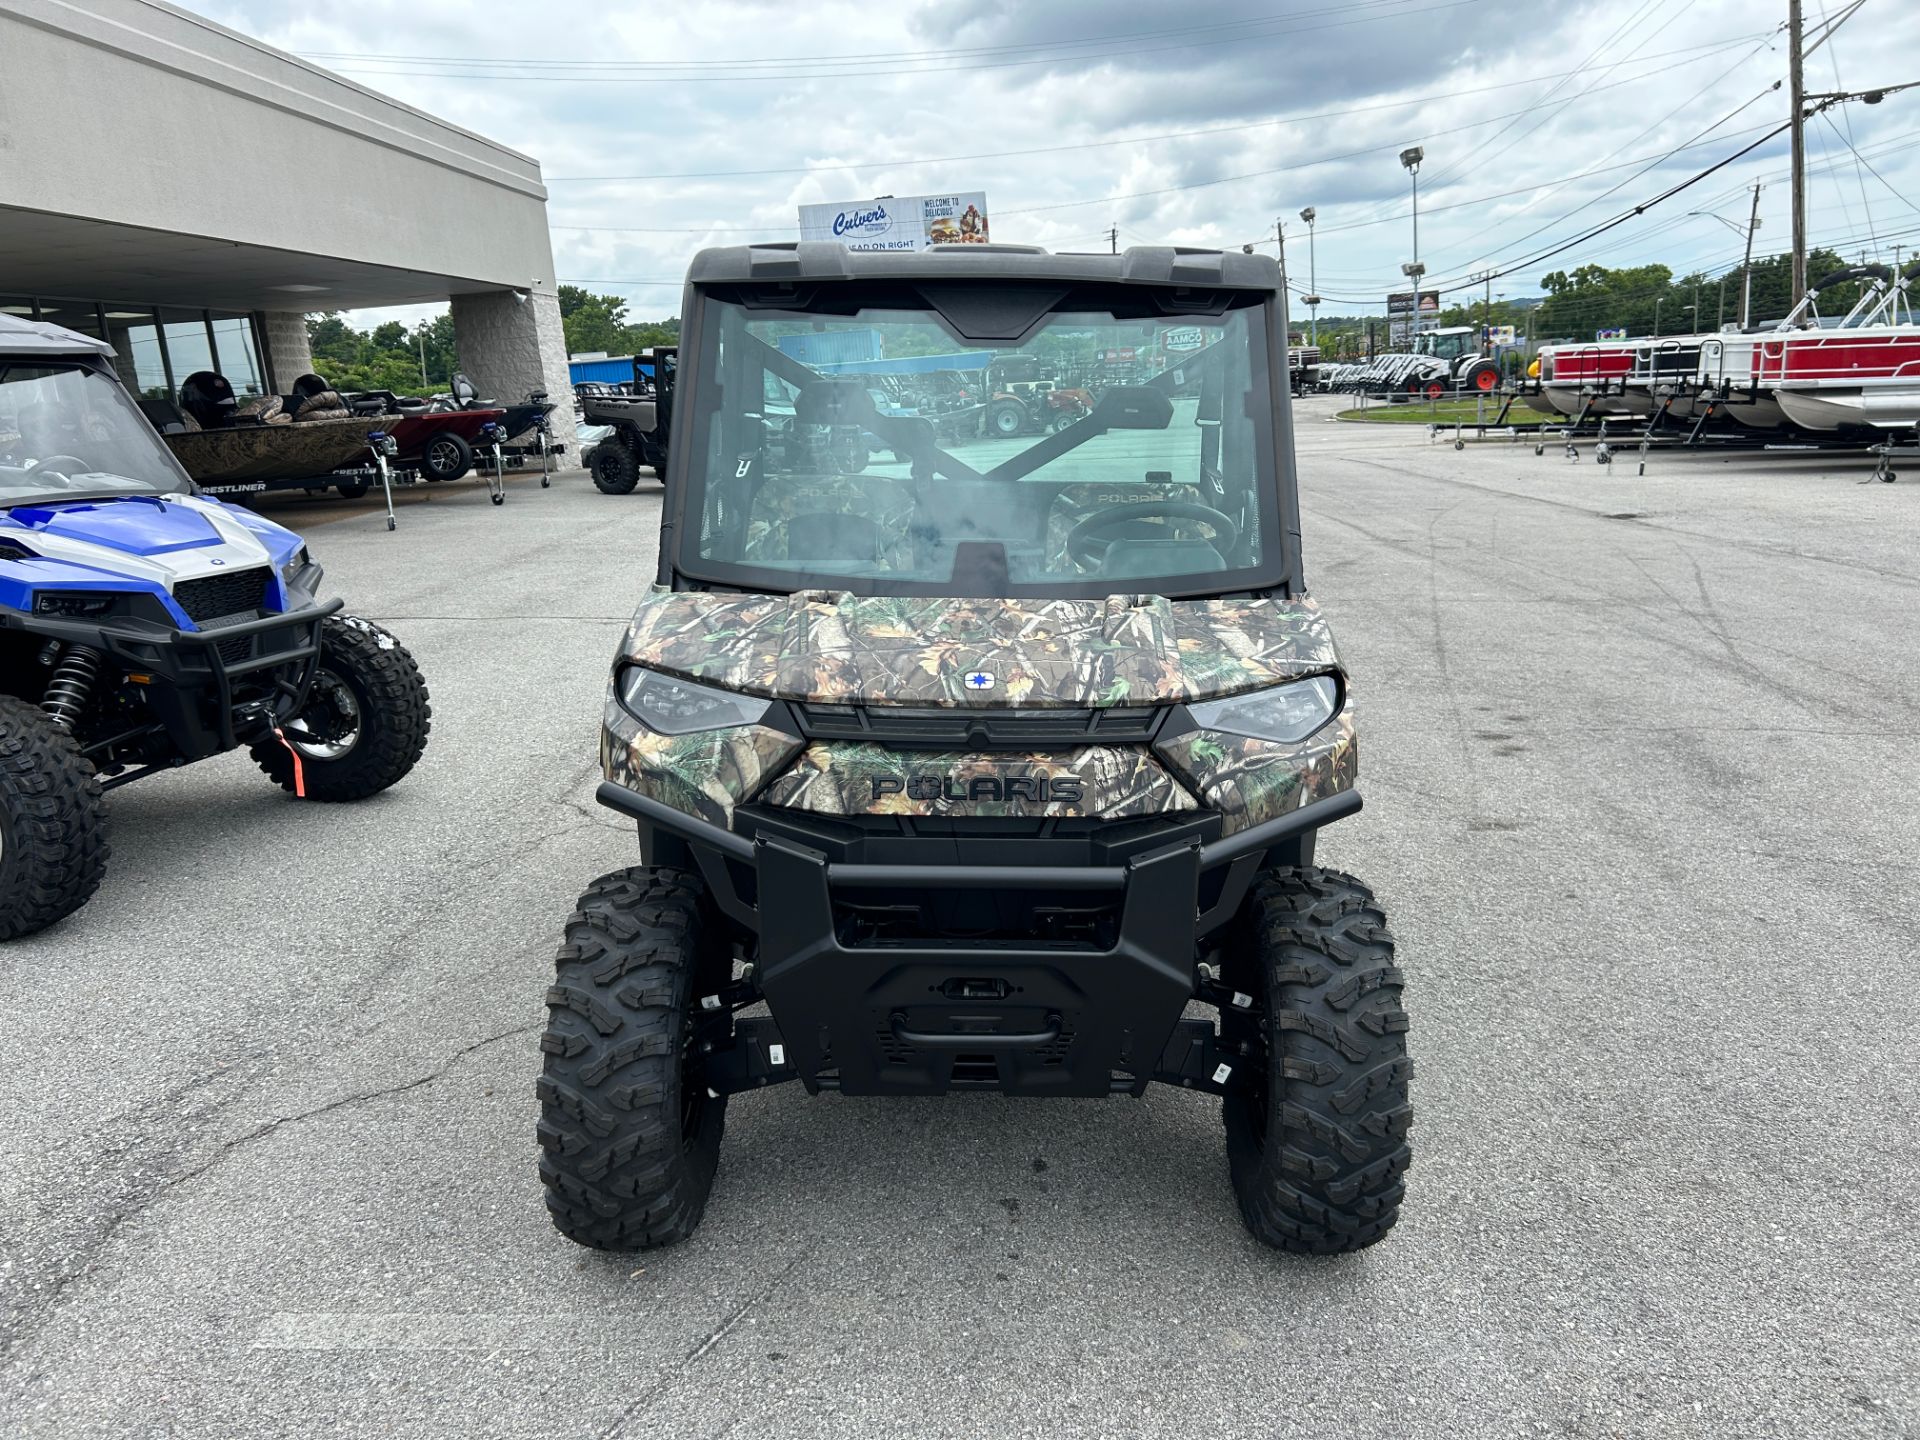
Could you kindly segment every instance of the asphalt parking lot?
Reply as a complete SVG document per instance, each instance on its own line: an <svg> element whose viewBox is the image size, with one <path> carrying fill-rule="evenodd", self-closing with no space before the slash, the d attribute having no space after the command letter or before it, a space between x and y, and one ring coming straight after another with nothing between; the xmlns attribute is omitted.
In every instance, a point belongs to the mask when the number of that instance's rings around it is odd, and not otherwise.
<svg viewBox="0 0 1920 1440"><path fill-rule="evenodd" d="M784 1087L734 1101L714 1199L693 1242L635 1258L581 1252L549 1228L534 1167L536 1036L559 928L585 881L636 860L631 828L593 805L597 712L614 641L653 568L659 490L605 498L580 474L515 479L500 510L473 484L404 495L396 534L366 502L272 501L262 507L308 534L333 588L412 647L433 687L434 736L413 777L360 807L302 807L236 756L115 792L109 880L78 917L0 953L0 1435L13 1436L1430 1436L1897 1436L1920 1430L1919 1096L1920 479L1860 486L1869 465L1780 457L1655 459L1646 477L1497 443L1457 453L1413 430L1332 424L1316 400L1299 413L1308 573L1355 676L1367 810L1322 838L1321 859L1369 878L1387 902L1410 978L1416 1153L1403 1223L1380 1247L1333 1261L1270 1254L1245 1235L1231 1201L1216 1103L1161 1088L1140 1101L839 1100Z"/></svg>

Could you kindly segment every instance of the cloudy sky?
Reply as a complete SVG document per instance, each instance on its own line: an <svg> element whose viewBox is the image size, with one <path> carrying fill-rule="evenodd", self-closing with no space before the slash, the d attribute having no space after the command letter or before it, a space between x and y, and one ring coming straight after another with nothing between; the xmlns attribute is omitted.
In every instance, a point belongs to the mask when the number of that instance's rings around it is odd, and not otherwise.
<svg viewBox="0 0 1920 1440"><path fill-rule="evenodd" d="M185 0L196 11L539 158L547 180L558 278L629 297L635 319L671 312L688 256L702 245L793 236L800 203L969 189L987 191L994 239L1103 250L1113 226L1121 244L1271 245L1276 217L1285 217L1290 274L1303 291L1310 274L1302 206L1318 209L1315 261L1326 313L1378 311L1413 248L1408 179L1397 152L1421 144L1419 247L1430 285L1461 286L1484 268L1512 267L1494 293L1532 295L1546 271L1587 262L1720 270L1739 262L1743 236L1700 210L1744 224L1750 184L1763 180L1761 252L1788 244L1787 139L1780 135L1646 214L1551 258L1535 258L1754 142L1786 118L1785 0L1608 0L1220 0L1175 7L1158 0L778 0L711 0L673 7L543 0L536 12L496 0L330 1L324 6ZM1848 253L1920 244L1920 89L1835 111L1809 128L1811 238ZM1869 0L1807 64L1811 92L1920 80L1920 7L1907 0ZM1850 0L1804 0L1809 28L1846 9Z"/></svg>

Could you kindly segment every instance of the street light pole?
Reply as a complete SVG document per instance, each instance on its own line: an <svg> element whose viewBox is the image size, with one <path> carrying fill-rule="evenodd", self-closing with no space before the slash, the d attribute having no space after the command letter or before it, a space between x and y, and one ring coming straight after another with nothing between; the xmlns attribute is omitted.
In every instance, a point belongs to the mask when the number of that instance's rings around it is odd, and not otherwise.
<svg viewBox="0 0 1920 1440"><path fill-rule="evenodd" d="M1419 168L1424 158L1424 147L1414 146L1401 151L1399 157L1400 163L1409 171L1412 185L1412 219L1413 263L1417 266L1419 262L1418 235L1418 200L1417 177Z"/></svg>
<svg viewBox="0 0 1920 1440"><path fill-rule="evenodd" d="M1749 312L1751 257L1754 235L1761 223L1757 212L1762 185L1757 183L1751 187L1753 197L1749 222L1744 228L1736 222L1713 212L1688 212L1689 216L1711 218L1727 226L1736 233L1744 235L1745 249L1742 264L1742 296L1740 324L1744 330L1750 322ZM1720 280L1723 293L1725 276ZM1724 303L1720 314L1724 320ZM1696 310L1698 300L1696 279Z"/></svg>
<svg viewBox="0 0 1920 1440"><path fill-rule="evenodd" d="M1411 317L1409 327L1410 340L1421 333L1420 282L1425 270L1419 259L1418 238L1418 202L1417 181L1418 169L1424 158L1424 147L1412 146L1399 152L1399 161L1409 172L1412 183L1412 215L1413 261L1400 267L1413 285Z"/></svg>
<svg viewBox="0 0 1920 1440"><path fill-rule="evenodd" d="M1664 296L1656 298L1653 333L1653 338L1658 339L1660 335L1660 313L1661 307L1664 303Z"/></svg>
<svg viewBox="0 0 1920 1440"><path fill-rule="evenodd" d="M1302 221L1308 225L1309 231L1310 272L1309 287L1310 293L1303 298L1310 311L1310 344L1317 347L1317 307L1321 300L1317 292L1317 259L1315 251L1315 223L1317 216L1317 208L1309 206L1300 211Z"/></svg>

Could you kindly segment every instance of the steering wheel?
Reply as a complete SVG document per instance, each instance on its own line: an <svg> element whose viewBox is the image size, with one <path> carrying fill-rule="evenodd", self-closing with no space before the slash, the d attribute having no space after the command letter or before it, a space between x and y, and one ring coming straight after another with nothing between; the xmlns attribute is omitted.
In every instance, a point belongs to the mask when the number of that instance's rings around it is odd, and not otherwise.
<svg viewBox="0 0 1920 1440"><path fill-rule="evenodd" d="M1112 540L1118 537L1103 533L1143 519L1158 518L1194 520L1206 524L1213 533L1208 542L1231 564L1231 552L1238 538L1238 526L1229 516L1213 508L1192 502L1163 499L1149 499L1116 504L1105 507L1077 523L1066 537L1065 548L1068 558L1081 568L1092 569L1100 565Z"/></svg>
<svg viewBox="0 0 1920 1440"><path fill-rule="evenodd" d="M66 454L57 454L37 460L34 467L35 472L46 471L59 475L63 478L70 478L69 470L76 469L84 472L91 468L87 462L78 457Z"/></svg>

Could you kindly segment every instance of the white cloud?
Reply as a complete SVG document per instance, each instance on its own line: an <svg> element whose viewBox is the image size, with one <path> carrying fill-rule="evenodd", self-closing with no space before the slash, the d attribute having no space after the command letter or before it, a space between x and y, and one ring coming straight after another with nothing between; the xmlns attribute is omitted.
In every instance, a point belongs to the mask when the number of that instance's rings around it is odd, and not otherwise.
<svg viewBox="0 0 1920 1440"><path fill-rule="evenodd" d="M996 238L1067 248L1102 248L1109 225L1128 243L1237 244L1272 234L1275 216L1286 217L1295 279L1307 279L1301 206L1318 208L1317 281L1330 310L1376 309L1412 250L1407 177L1394 158L1403 145L1424 144L1419 248L1432 282L1545 249L1716 161L1786 115L1784 91L1767 94L1699 147L1640 176L1620 163L1670 151L1785 75L1776 6L1512 0L1357 0L1338 6L1231 0L1182 9L1153 0L1078 3L822 0L806 5L729 0L684 7L609 7L599 0L547 0L537 26L507 4L389 6L372 0L337 0L322 9L189 0L190 7L295 53L360 56L317 62L539 158L547 178L559 278L628 295L636 317L670 314L689 255L702 245L791 236L798 203L966 187L989 192ZM1738 260L1739 238L1693 209L1744 216L1745 186L1786 168L1779 140L1641 218L1499 282L1507 295L1533 293L1541 272L1586 262L1718 269ZM1825 120L1809 132L1813 164L1846 160L1811 181L1812 236L1852 253L1889 229L1920 242L1920 211L1855 166ZM1901 81L1887 57L1920 55L1920 9L1876 0L1809 63L1810 90ZM1845 111L1853 139L1904 196L1919 195L1920 90ZM1763 193L1763 249L1779 249L1789 234L1784 183ZM683 79L642 84L622 63L682 61ZM814 62L800 78L780 62L914 53L915 59Z"/></svg>

